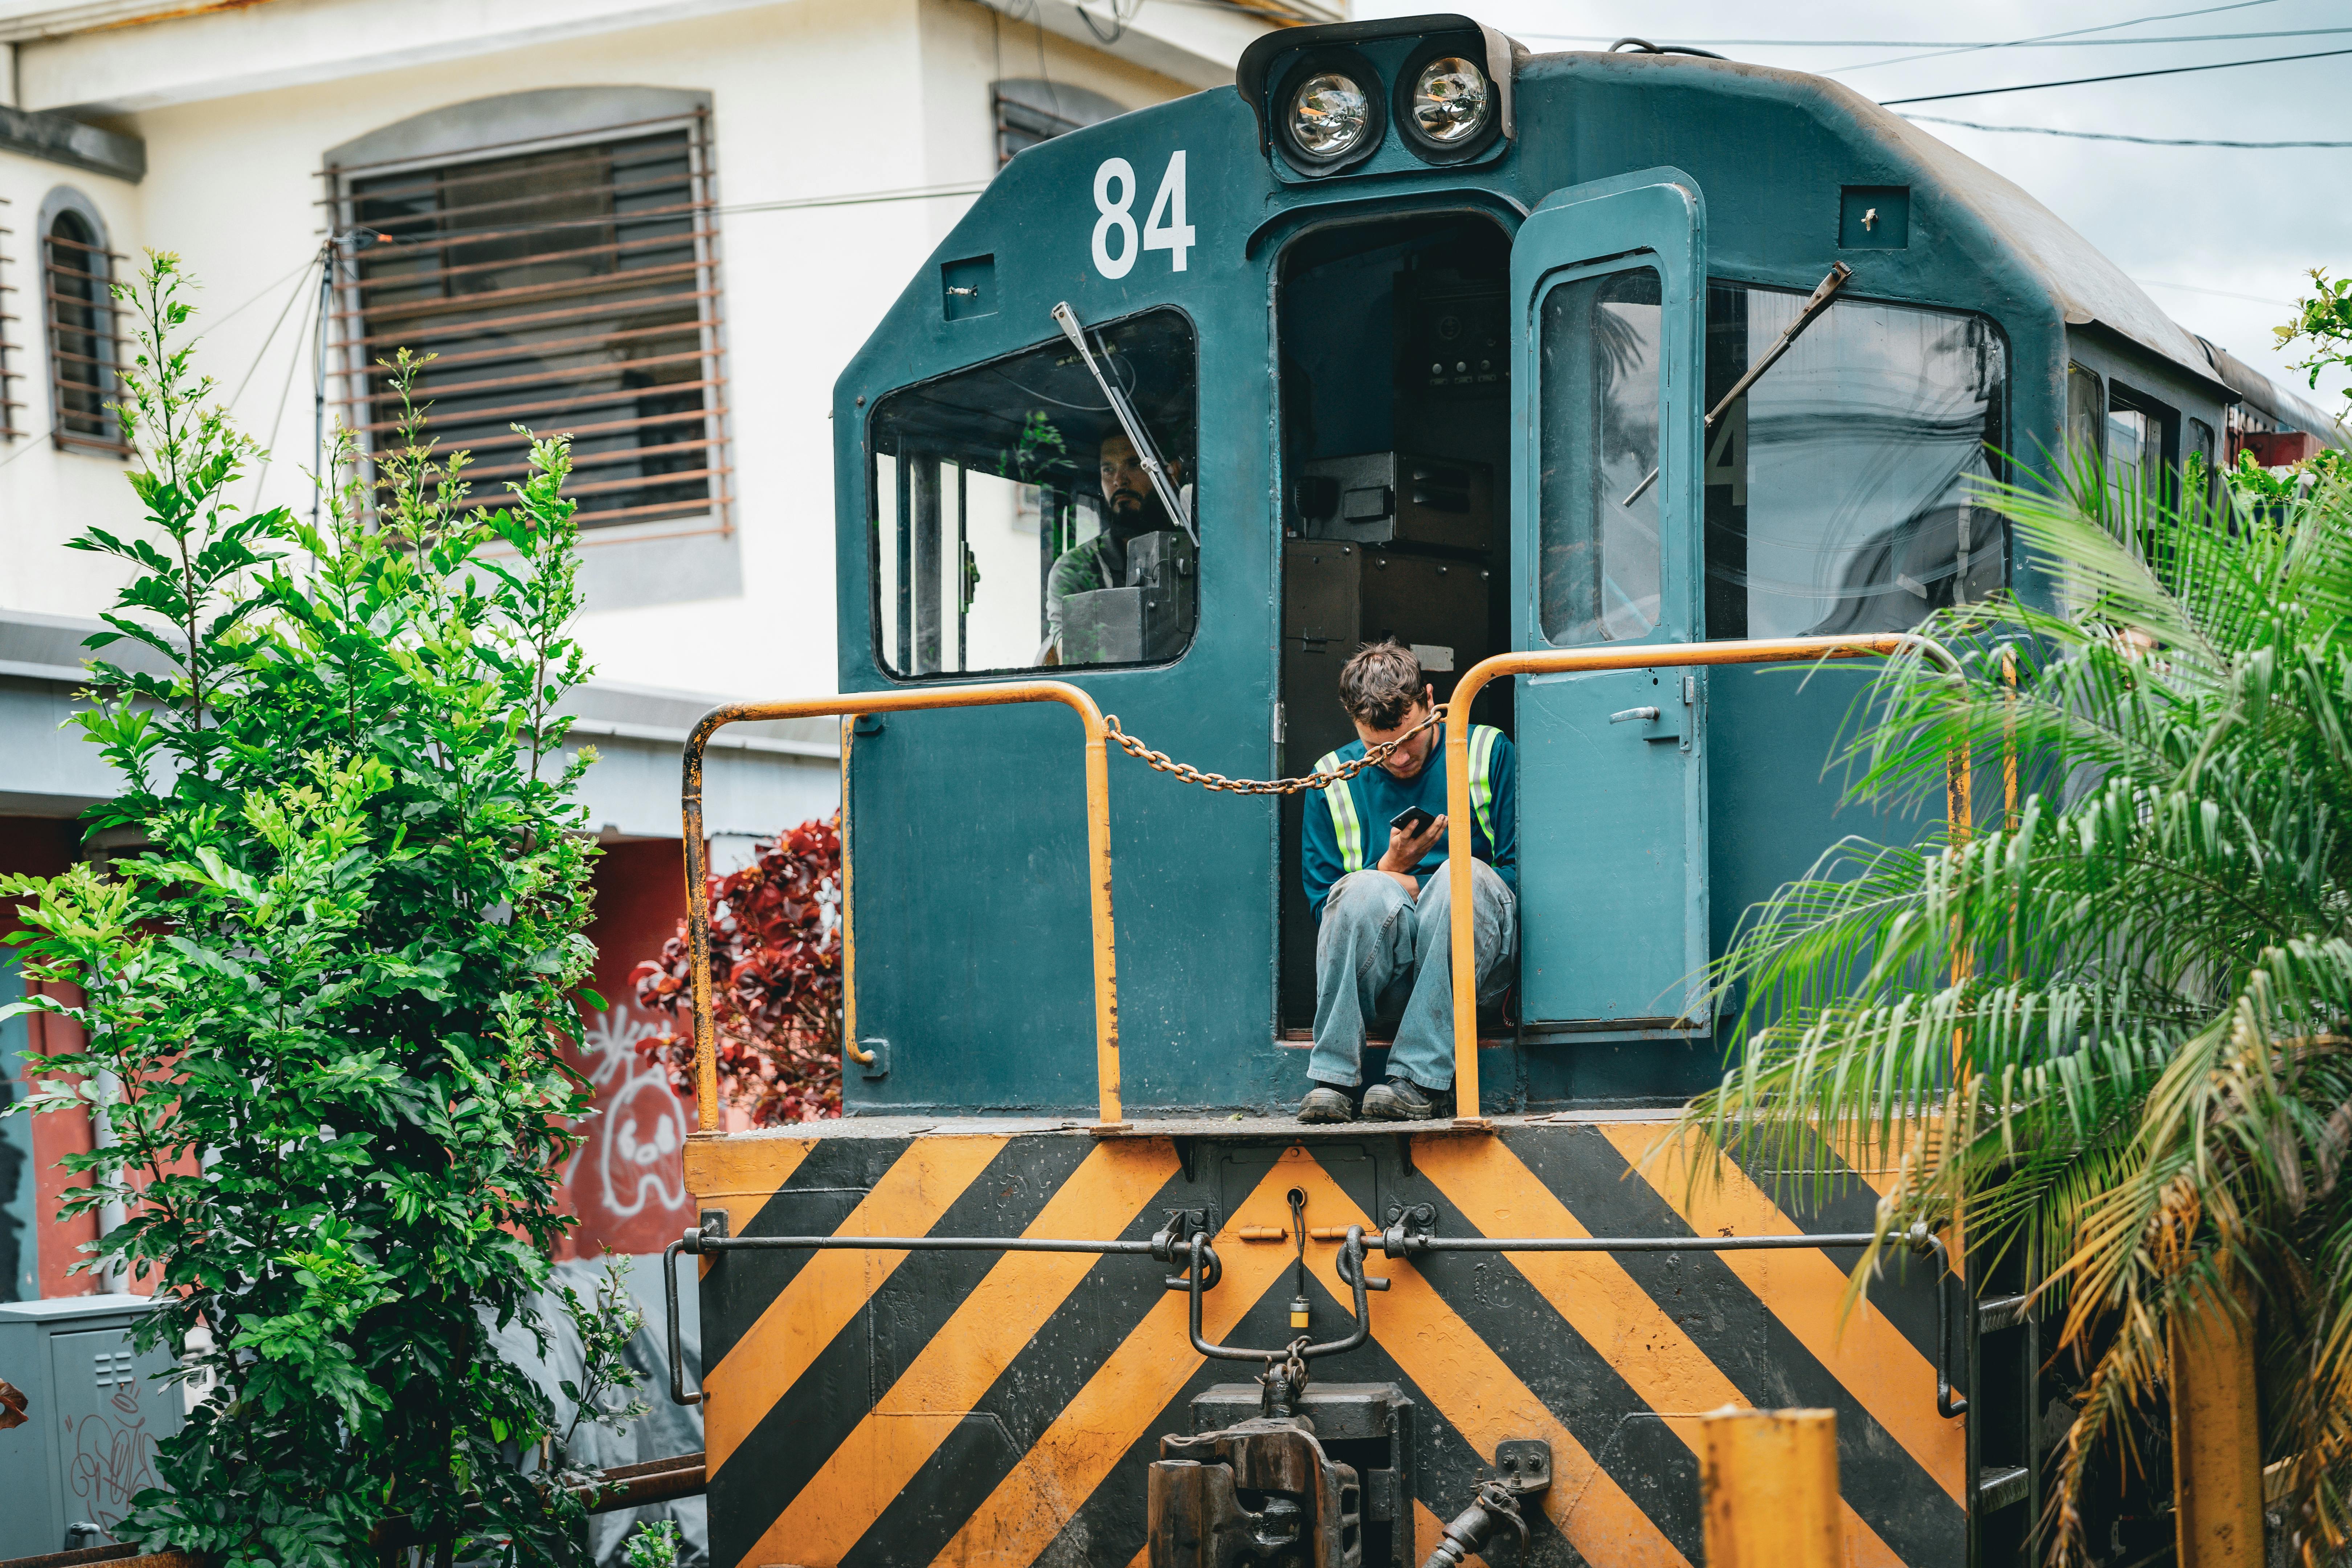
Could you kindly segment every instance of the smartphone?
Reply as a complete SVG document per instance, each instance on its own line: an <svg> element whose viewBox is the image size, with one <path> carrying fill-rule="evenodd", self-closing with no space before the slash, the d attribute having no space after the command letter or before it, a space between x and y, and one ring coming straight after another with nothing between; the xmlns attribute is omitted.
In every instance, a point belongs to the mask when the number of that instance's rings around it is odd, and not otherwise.
<svg viewBox="0 0 2352 1568"><path fill-rule="evenodd" d="M1424 808L1415 805L1402 811L1392 817L1391 825L1392 829L1401 830L1411 836L1423 832L1435 819L1433 815Z"/></svg>

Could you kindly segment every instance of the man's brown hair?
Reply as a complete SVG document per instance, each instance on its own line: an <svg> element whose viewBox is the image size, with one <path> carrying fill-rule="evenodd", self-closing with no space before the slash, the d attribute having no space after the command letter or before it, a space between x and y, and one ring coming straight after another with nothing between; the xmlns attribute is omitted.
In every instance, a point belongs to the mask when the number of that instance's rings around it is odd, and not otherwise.
<svg viewBox="0 0 2352 1568"><path fill-rule="evenodd" d="M1391 640L1362 646L1343 666L1339 678L1339 699L1344 709L1352 719L1374 730L1391 730L1402 724L1414 706L1423 700L1426 683L1421 664L1411 648Z"/></svg>

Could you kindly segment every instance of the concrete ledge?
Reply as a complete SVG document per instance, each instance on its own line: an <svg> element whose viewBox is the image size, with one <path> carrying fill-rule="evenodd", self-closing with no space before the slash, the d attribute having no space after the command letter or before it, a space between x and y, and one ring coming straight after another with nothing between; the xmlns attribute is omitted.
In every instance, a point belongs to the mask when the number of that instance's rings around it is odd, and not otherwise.
<svg viewBox="0 0 2352 1568"><path fill-rule="evenodd" d="M0 149L136 184L142 179L148 166L143 141L53 113L33 112L0 105Z"/></svg>

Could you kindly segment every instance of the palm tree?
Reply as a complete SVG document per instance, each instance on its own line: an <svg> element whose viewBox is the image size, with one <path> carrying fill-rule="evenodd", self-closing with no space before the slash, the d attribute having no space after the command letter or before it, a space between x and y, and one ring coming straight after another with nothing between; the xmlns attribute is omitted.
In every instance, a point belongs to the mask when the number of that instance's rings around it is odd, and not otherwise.
<svg viewBox="0 0 2352 1568"><path fill-rule="evenodd" d="M2093 1460L2163 1405L2167 1321L2182 1311L2258 1313L2265 1453L2305 1562L2331 1560L2352 1536L2352 474L2335 467L2284 490L2251 469L2174 501L2133 492L2084 463L2053 494L2004 486L1982 498L2011 518L2022 552L2057 586L2055 611L2003 601L1946 613L1926 629L1961 653L1959 677L1914 658L1885 668L1847 754L1855 802L1912 810L1940 795L1948 757L1965 745L1982 778L2006 755L2023 770L2008 809L1908 847L1846 841L1748 917L1716 977L1740 1020L1727 1076L1685 1120L1809 1183L1827 1182L1840 1159L1900 1167L1882 1206L1883 1230L1958 1222L1977 1259L2021 1254L2084 1375L2073 1432L2058 1450L2045 1527L2053 1562L2086 1559L2084 1500Z"/></svg>

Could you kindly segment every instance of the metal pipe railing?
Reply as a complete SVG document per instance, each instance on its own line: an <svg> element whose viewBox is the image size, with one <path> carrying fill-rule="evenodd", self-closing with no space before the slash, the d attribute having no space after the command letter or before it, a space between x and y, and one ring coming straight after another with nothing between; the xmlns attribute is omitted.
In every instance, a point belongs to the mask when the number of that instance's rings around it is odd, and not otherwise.
<svg viewBox="0 0 2352 1568"><path fill-rule="evenodd" d="M1808 661L1894 656L1914 648L1958 675L1958 659L1932 639L1908 633L1845 637L1820 637L1515 652L1486 658L1463 675L1449 699L1445 739L1453 1001L1455 1055L1455 1126L1475 1129L1486 1125L1479 1113L1475 947L1472 933L1473 862L1467 713L1477 692L1492 679L1506 676ZM1956 829L1965 828L1967 767L1964 757L1957 765L1949 805Z"/></svg>
<svg viewBox="0 0 2352 1568"><path fill-rule="evenodd" d="M698 1129L708 1134L719 1127L711 978L708 853L702 804L704 751L711 735L729 723L813 717L844 717L924 710L1059 702L1076 711L1084 726L1089 890L1094 952L1099 1122L1105 1131L1125 1126L1122 1120L1105 722L1097 705L1084 689L1060 681L1021 681L916 690L898 690L815 699L730 704L711 710L699 721L686 741L681 795L688 921L689 963ZM845 908L844 1058L865 1059L856 1043L854 976L849 965L850 938ZM845 881L850 855L845 842Z"/></svg>

